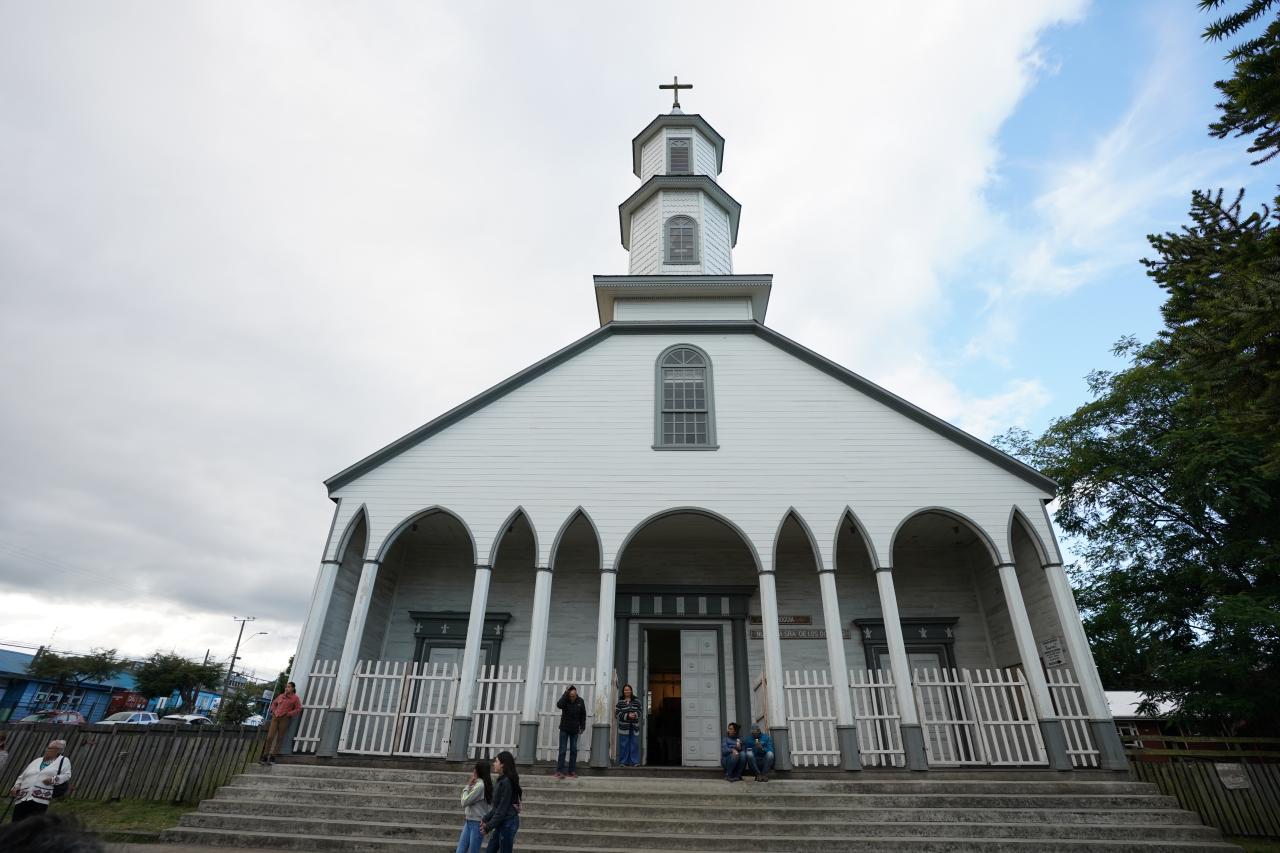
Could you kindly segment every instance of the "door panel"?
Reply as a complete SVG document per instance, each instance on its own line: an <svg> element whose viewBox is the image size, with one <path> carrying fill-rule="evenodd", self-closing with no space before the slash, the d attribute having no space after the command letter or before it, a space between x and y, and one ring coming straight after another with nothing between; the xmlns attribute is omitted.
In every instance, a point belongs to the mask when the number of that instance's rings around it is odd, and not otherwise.
<svg viewBox="0 0 1280 853"><path fill-rule="evenodd" d="M683 766L717 766L719 762L719 743L721 723L720 694L720 674L717 635L715 631L681 630L681 695Z"/></svg>

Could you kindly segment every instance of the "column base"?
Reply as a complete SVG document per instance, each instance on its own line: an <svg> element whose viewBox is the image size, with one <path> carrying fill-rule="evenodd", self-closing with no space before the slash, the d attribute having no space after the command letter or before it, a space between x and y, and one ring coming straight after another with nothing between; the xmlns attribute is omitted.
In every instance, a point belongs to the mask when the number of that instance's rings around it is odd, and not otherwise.
<svg viewBox="0 0 1280 853"><path fill-rule="evenodd" d="M517 764L526 766L533 764L536 760L539 721L521 721L516 756Z"/></svg>
<svg viewBox="0 0 1280 853"><path fill-rule="evenodd" d="M469 739L472 717L465 716L452 718L450 732L450 741L446 758L450 761L465 761L469 750Z"/></svg>
<svg viewBox="0 0 1280 853"><path fill-rule="evenodd" d="M339 745L342 723L345 716L345 709L336 709L332 708L326 710L321 726L321 730L316 752L316 756L329 758L336 757Z"/></svg>
<svg viewBox="0 0 1280 853"><path fill-rule="evenodd" d="M285 735L278 747L281 755L291 755L294 751L293 746L300 724L301 716L300 714L290 718L286 730Z"/></svg>
<svg viewBox="0 0 1280 853"><path fill-rule="evenodd" d="M1093 740L1099 752L1101 769L1129 771L1129 762L1122 742L1113 720L1090 720L1089 725Z"/></svg>
<svg viewBox="0 0 1280 853"><path fill-rule="evenodd" d="M1061 720L1057 719L1039 720L1039 724L1048 759L1050 769L1061 771L1069 771L1074 769L1071 757L1068 753L1068 747L1064 729Z"/></svg>
<svg viewBox="0 0 1280 853"><path fill-rule="evenodd" d="M591 739L590 766L594 768L608 768L610 764L609 752L611 728L609 724L593 724L591 731Z"/></svg>
<svg viewBox="0 0 1280 853"><path fill-rule="evenodd" d="M775 768L780 771L789 771L793 769L793 764L791 758L789 740L789 729L785 726L769 727L769 733L773 739L775 748Z"/></svg>
<svg viewBox="0 0 1280 853"><path fill-rule="evenodd" d="M839 745L841 758L841 769L848 771L858 771L862 769L858 744L856 725L836 725L837 741Z"/></svg>
<svg viewBox="0 0 1280 853"><path fill-rule="evenodd" d="M919 724L901 724L900 729L907 769L914 771L927 771L929 767L926 754L922 728Z"/></svg>

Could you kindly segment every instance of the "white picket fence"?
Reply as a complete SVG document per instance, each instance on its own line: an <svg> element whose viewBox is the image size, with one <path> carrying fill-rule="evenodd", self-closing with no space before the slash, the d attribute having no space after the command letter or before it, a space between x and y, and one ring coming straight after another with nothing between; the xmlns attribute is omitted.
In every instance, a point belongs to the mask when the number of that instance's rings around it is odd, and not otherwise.
<svg viewBox="0 0 1280 853"><path fill-rule="evenodd" d="M928 760L934 766L978 765L1014 766L1047 764L1047 760L1028 687L1021 670L971 669L934 669L915 670L913 679Z"/></svg>
<svg viewBox="0 0 1280 853"><path fill-rule="evenodd" d="M314 753L318 746L321 730L326 712L330 708L336 683L336 675L339 661L335 660L316 660L308 677L305 692L302 698L302 711L293 743L293 753Z"/></svg>
<svg viewBox="0 0 1280 853"><path fill-rule="evenodd" d="M823 670L784 671L784 692L791 743L790 753L793 764L803 767L838 766L840 762L840 751L837 737L833 690L828 671Z"/></svg>
<svg viewBox="0 0 1280 853"><path fill-rule="evenodd" d="M392 755L400 712L405 675L408 665L406 661L366 660L358 661L350 689L348 705L344 718L338 748L341 752L360 755Z"/></svg>
<svg viewBox="0 0 1280 853"><path fill-rule="evenodd" d="M768 716L767 685L765 673L762 671L752 683L751 706L751 723L762 726L762 729L768 730Z"/></svg>
<svg viewBox="0 0 1280 853"><path fill-rule="evenodd" d="M1064 728L1067 742L1067 751L1075 767L1098 767L1100 763L1100 754L1089 725L1089 717L1080 684L1072 671L1065 667L1048 669L1048 685L1052 701Z"/></svg>
<svg viewBox="0 0 1280 853"><path fill-rule="evenodd" d="M560 717L561 712L555 705L569 685L574 685L587 708L586 732L578 740L578 763L589 761L591 745L591 729L594 719L595 667L557 666L545 668L538 708L539 725L536 757L541 760L552 761L557 760Z"/></svg>
<svg viewBox="0 0 1280 853"><path fill-rule="evenodd" d="M865 766L882 767L905 767L905 756L901 733L901 716L891 672L880 670L850 670L849 677L852 703L855 719L861 763Z"/></svg>
<svg viewBox="0 0 1280 853"><path fill-rule="evenodd" d="M523 666L486 666L480 668L472 720L468 755L472 758L492 758L502 751L515 751L518 742L523 694L525 683Z"/></svg>
<svg viewBox="0 0 1280 853"><path fill-rule="evenodd" d="M393 754L418 757L444 757L448 750L452 716L455 707L459 678L456 664L419 662L411 665L406 676L404 696Z"/></svg>

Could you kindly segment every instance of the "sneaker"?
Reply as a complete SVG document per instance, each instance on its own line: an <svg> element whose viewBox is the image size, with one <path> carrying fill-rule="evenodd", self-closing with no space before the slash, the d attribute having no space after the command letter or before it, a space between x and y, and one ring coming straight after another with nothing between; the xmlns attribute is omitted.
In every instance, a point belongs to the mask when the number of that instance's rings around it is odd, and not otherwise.
<svg viewBox="0 0 1280 853"><path fill-rule="evenodd" d="M755 782L759 782L763 781L763 775L757 773L755 776Z"/></svg>
<svg viewBox="0 0 1280 853"><path fill-rule="evenodd" d="M562 779L564 778L564 774L558 771L557 771L553 773L553 778L558 779Z"/></svg>
<svg viewBox="0 0 1280 853"><path fill-rule="evenodd" d="M576 773L575 772L571 772L567 774L565 778L570 779L577 779L578 777Z"/></svg>
<svg viewBox="0 0 1280 853"><path fill-rule="evenodd" d="M760 781L767 782L769 781L767 774L762 774L760 778Z"/></svg>
<svg viewBox="0 0 1280 853"><path fill-rule="evenodd" d="M273 755L268 757L268 763L273 765L276 761L276 757L277 756Z"/></svg>

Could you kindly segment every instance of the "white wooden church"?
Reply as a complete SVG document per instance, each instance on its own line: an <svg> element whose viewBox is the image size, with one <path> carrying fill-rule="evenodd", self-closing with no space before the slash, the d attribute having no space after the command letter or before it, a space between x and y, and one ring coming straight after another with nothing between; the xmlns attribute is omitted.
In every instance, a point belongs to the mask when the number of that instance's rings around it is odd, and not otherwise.
<svg viewBox="0 0 1280 853"><path fill-rule="evenodd" d="M334 475L326 483L336 507L292 672L306 708L292 740L295 752L463 758L511 748L524 763L549 758L558 718L553 702L570 682L579 686L591 714L589 761L600 768L610 761L612 705L623 683L631 683L644 705L642 763L716 767L725 724L761 722L775 737L780 767L1021 766L1126 768L1046 510L1056 485L1036 471L766 326L773 276L733 272L741 206L719 182L726 141L702 116L674 109L652 120L630 143L637 190L618 206L621 243L630 254L628 273L593 280L600 328Z"/></svg>

